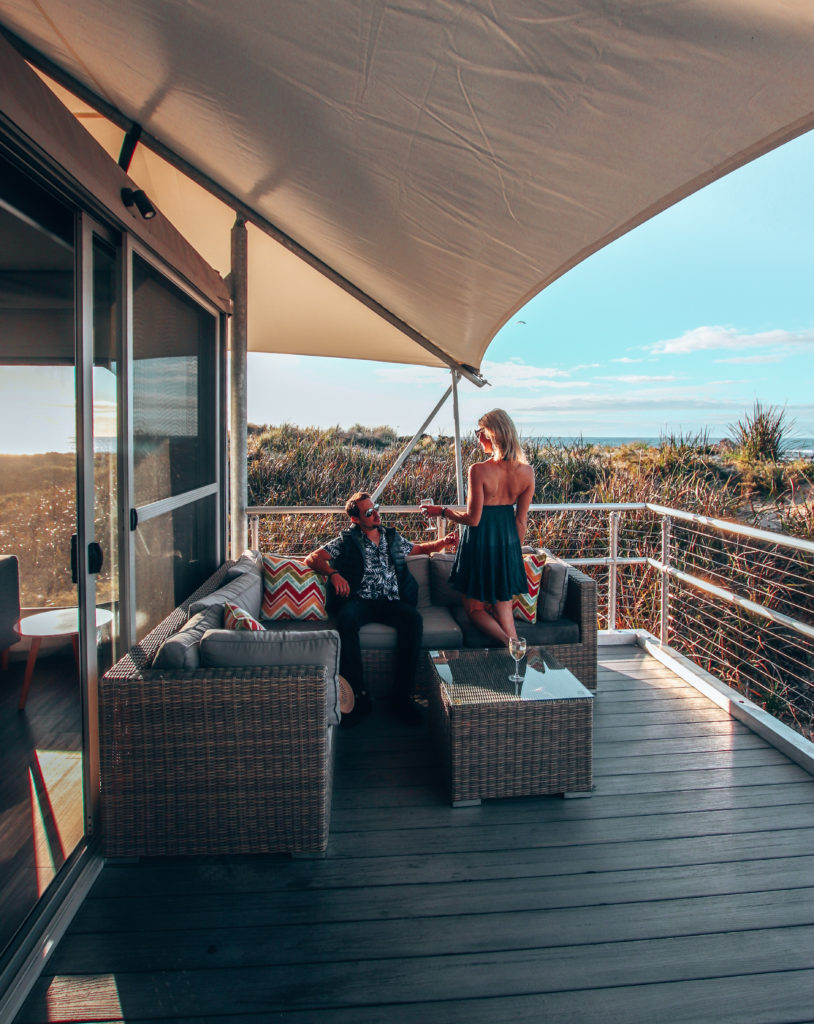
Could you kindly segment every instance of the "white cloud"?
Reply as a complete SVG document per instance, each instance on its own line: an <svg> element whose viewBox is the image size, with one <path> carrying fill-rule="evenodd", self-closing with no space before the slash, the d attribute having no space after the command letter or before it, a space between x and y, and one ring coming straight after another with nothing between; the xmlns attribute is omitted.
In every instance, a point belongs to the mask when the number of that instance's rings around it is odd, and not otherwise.
<svg viewBox="0 0 814 1024"><path fill-rule="evenodd" d="M629 357L625 356L611 359L611 362L618 363L629 364L634 363L638 363L642 361L641 359Z"/></svg>
<svg viewBox="0 0 814 1024"><path fill-rule="evenodd" d="M677 338L661 340L650 346L649 350L655 354L681 355L701 351L720 349L728 349L794 347L802 345L814 345L814 331L794 331L778 330L749 334L739 333L735 328L719 326L700 326L689 331Z"/></svg>
<svg viewBox="0 0 814 1024"><path fill-rule="evenodd" d="M481 373L493 388L529 389L556 385L555 380L569 376L568 372L554 367L530 365L517 357L504 362L495 362L485 361L481 367ZM375 366L375 374L377 379L383 382L395 382L401 386L420 385L437 385L445 387L449 385L449 370L432 367L382 363Z"/></svg>
<svg viewBox="0 0 814 1024"><path fill-rule="evenodd" d="M648 397L643 394L633 394L629 395L607 394L551 396L540 402L522 402L514 404L516 411L527 416L534 413L541 414L556 410L589 413L618 409L628 413L637 411L678 410L700 410L719 413L723 410L731 410L737 413L743 412L744 404L743 400L721 399L711 396L691 396L684 394Z"/></svg>
<svg viewBox="0 0 814 1024"><path fill-rule="evenodd" d="M630 375L604 376L597 379L637 385L642 384L668 382L672 382L682 379L675 375L642 375L628 374Z"/></svg>
<svg viewBox="0 0 814 1024"><path fill-rule="evenodd" d="M738 356L727 358L714 359L715 364L757 364L778 362L785 358L788 354L788 350L784 348L774 352L744 356Z"/></svg>
<svg viewBox="0 0 814 1024"><path fill-rule="evenodd" d="M554 378L563 378L568 376L567 372L553 367L529 365L518 358L503 362L494 362L486 361L482 366L483 376L496 388L528 389L544 386L553 386Z"/></svg>

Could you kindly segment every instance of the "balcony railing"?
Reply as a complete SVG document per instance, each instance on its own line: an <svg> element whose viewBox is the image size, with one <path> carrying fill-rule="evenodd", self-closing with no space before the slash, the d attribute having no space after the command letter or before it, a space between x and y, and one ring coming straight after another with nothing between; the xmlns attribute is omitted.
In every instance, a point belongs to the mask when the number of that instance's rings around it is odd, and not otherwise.
<svg viewBox="0 0 814 1024"><path fill-rule="evenodd" d="M608 631L645 630L809 739L814 739L814 542L648 503L591 504L532 505L527 543L547 549L592 575L598 581L600 628ZM347 522L342 507L261 507L248 509L252 547L305 553L337 533ZM406 535L420 540L426 528L416 506L387 506L381 512Z"/></svg>

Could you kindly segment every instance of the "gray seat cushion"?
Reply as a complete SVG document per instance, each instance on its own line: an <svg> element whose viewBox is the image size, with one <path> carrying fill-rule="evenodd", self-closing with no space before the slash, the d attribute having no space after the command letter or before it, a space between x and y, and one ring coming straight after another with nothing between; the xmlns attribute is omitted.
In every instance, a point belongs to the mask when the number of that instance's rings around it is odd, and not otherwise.
<svg viewBox="0 0 814 1024"><path fill-rule="evenodd" d="M156 669L198 668L200 664L200 641L207 630L219 628L223 625L223 605L215 605L205 608L191 617L180 630L165 640L159 648L151 666Z"/></svg>
<svg viewBox="0 0 814 1024"><path fill-rule="evenodd" d="M460 647L462 643L462 634L460 628L448 609L430 606L420 609L424 625L423 640L423 647L427 649L438 647ZM363 627L360 631L360 642L363 650L396 650L396 632L394 628L383 624L373 623ZM299 622L283 620L260 620L268 632L309 632L314 630L316 624L312 622ZM328 622L319 623L320 628L336 628L335 618L329 616Z"/></svg>
<svg viewBox="0 0 814 1024"><path fill-rule="evenodd" d="M453 610L448 608L433 606L422 610L422 616L424 624L423 639L423 645L424 649L451 648L458 648L462 646L463 640L462 630L452 614Z"/></svg>
<svg viewBox="0 0 814 1024"><path fill-rule="evenodd" d="M338 676L339 672L339 637L335 630L313 629L308 631L278 630L258 632L215 629L206 632L201 641L201 667L215 667L242 668L258 667L315 666L327 668L329 677L327 693L328 722L335 725L340 721Z"/></svg>
<svg viewBox="0 0 814 1024"><path fill-rule="evenodd" d="M282 619L272 620L263 618L259 620L267 632L279 634L283 632L302 633L336 629L336 619L329 615L327 619L318 621L308 620L294 620Z"/></svg>
<svg viewBox="0 0 814 1024"><path fill-rule="evenodd" d="M526 638L528 644L535 646L547 646L559 644L580 642L580 634L579 625L573 620L563 617L553 621L530 623L516 620L516 627L518 635ZM478 648L497 647L501 646L500 642L488 636L474 625L462 607L451 609L452 614L462 633L464 647Z"/></svg>
<svg viewBox="0 0 814 1024"><path fill-rule="evenodd" d="M451 647L456 648L461 646L462 640L461 630L452 616L449 609L436 607L421 608L423 623L423 631L422 648L429 649ZM397 633L394 627L378 623L369 623L360 629L360 643L363 650L395 650L397 645Z"/></svg>

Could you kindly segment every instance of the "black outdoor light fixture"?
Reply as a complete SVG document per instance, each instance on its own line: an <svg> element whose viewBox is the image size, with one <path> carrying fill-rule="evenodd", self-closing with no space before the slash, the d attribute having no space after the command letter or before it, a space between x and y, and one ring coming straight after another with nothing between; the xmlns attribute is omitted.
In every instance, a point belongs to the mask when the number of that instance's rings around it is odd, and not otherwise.
<svg viewBox="0 0 814 1024"><path fill-rule="evenodd" d="M150 219L156 216L156 211L149 199L143 190L136 190L126 187L121 189L121 197L123 202L126 207L130 208L135 205L141 215L145 219Z"/></svg>

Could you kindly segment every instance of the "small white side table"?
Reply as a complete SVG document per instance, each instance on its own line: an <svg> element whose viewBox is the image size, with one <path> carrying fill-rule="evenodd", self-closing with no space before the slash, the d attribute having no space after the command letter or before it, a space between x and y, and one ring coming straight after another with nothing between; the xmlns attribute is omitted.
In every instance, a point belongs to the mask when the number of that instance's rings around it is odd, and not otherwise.
<svg viewBox="0 0 814 1024"><path fill-rule="evenodd" d="M66 608L37 613L28 617L21 619L16 628L20 635L31 639L31 644L27 660L18 710L24 710L38 653L43 639L49 637L71 637L78 671L79 667L78 635L79 631L78 617L78 608ZM96 608L96 626L97 630L111 622L114 614L108 609Z"/></svg>

